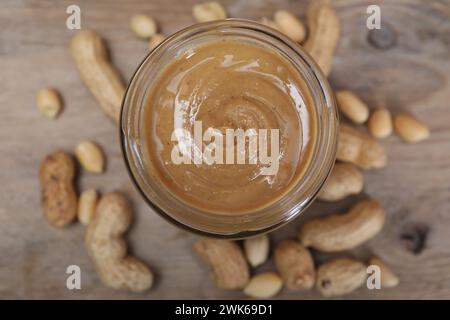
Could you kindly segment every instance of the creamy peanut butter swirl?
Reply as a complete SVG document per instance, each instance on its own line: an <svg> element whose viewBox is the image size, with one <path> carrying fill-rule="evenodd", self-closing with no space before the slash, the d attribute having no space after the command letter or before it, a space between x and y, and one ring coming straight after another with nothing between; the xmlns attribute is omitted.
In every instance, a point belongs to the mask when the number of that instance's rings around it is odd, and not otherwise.
<svg viewBox="0 0 450 320"><path fill-rule="evenodd" d="M233 40L212 42L192 49L182 54L162 71L151 88L145 113L144 129L149 162L148 168L170 191L190 205L219 213L237 213L254 210L268 205L290 190L301 177L309 162L315 134L315 115L311 97L304 80L288 60L268 48ZM268 165L251 159L253 155L245 147L245 164L227 164L225 156L222 164L212 163L174 164L171 156L174 146L178 143L179 150L192 156L200 156L210 142L194 138L195 122L202 124L202 135L209 127L223 134L224 141L227 129L241 129L247 133L246 147L250 144L250 136L259 134L259 129L279 129L278 171L272 175L263 174L262 169ZM173 132L177 129L183 129L193 134L181 138L178 142L173 141ZM239 150L235 148L235 158Z"/></svg>

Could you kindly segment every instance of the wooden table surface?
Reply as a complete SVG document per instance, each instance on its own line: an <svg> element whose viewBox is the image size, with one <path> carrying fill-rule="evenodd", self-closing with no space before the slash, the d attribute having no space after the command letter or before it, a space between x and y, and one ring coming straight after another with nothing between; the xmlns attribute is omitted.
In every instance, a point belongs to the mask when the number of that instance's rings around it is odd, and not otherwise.
<svg viewBox="0 0 450 320"><path fill-rule="evenodd" d="M242 292L217 290L208 276L209 271L198 260L191 248L196 237L172 226L149 209L134 188L124 167L117 138L117 128L103 114L92 96L80 81L69 53L68 44L74 32L66 29L66 6L78 3L82 12L82 28L95 28L108 42L114 63L127 81L148 50L146 43L135 38L129 28L129 17L135 13L146 13L157 18L164 34L169 34L193 23L191 7L196 1L155 0L101 1L2 0L0 11L0 103L2 114L0 121L0 298L58 298L67 299L120 298L152 299L161 298L242 298ZM329 81L335 89L352 89L373 107L386 107L394 111L407 110L429 124L432 134L428 141L414 145L407 145L394 135L383 142L389 157L388 168L365 173L366 182L364 194L333 204L315 203L302 217L271 235L272 243L295 236L301 221L319 215L343 211L356 199L369 196L378 199L387 210L388 223L378 236L356 250L333 255L314 253L317 263L338 255L367 259L374 254L382 258L400 275L401 283L397 288L371 291L363 287L346 297L351 298L450 298L450 3L443 1L376 1L338 0L333 2L342 21L342 34ZM65 229L53 229L44 220L41 212L38 173L40 160L51 151L62 149L72 152L75 144L83 139L94 139L103 146L107 155L107 171L102 176L81 172L78 189L97 188L102 192L121 190L128 195L134 207L135 219L128 236L132 252L145 261L155 272L157 281L149 293L135 294L114 291L101 284L83 245L85 228L77 223ZM225 0L224 4L231 17L257 19L270 15L278 8L286 8L304 18L307 1L259 0ZM382 9L382 25L387 24L396 37L396 45L386 50L376 48L367 41L366 6L379 3ZM37 112L34 101L36 90L46 86L55 86L61 91L65 104L64 111L56 121L47 120ZM82 272L82 290L66 290L66 267L72 264L80 265ZM317 291L293 292L285 289L278 297L292 299L321 298ZM412 241L425 235L425 248L415 254L406 248L405 241ZM256 271L274 269L270 261Z"/></svg>

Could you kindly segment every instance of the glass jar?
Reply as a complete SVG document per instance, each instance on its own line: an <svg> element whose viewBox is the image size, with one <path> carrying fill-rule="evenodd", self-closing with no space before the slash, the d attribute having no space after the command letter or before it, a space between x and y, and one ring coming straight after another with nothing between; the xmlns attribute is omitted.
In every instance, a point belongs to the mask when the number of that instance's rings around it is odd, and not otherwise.
<svg viewBox="0 0 450 320"><path fill-rule="evenodd" d="M129 85L124 99L121 116L120 130L123 155L131 177L138 189L151 207L161 216L180 227L202 235L224 238L243 238L271 231L291 221L302 213L313 201L330 172L335 161L338 132L338 118L333 94L326 79L312 59L299 45L275 30L258 23L244 20L231 19L193 25L170 36L147 56L136 71ZM224 38L249 42L269 48L286 58L305 80L313 98L316 111L317 138L313 151L312 160L299 180L285 195L275 202L263 208L241 214L221 215L191 206L172 194L163 183L146 169L144 153L145 143L143 136L143 112L146 105L149 88L165 66L189 49L213 40Z"/></svg>

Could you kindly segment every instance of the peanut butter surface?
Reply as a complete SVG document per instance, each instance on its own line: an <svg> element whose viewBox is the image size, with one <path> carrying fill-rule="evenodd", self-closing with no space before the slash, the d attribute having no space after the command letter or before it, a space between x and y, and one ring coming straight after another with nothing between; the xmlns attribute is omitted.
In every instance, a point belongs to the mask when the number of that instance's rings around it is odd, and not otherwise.
<svg viewBox="0 0 450 320"><path fill-rule="evenodd" d="M162 70L149 90L148 101L144 112L143 131L147 155L146 165L152 176L160 180L165 188L189 205L220 214L228 214L248 212L267 206L289 192L303 175L306 168L309 164L316 134L315 113L311 95L303 78L289 61L271 49L235 40L225 40L212 42L189 50ZM230 130L244 132L244 152L238 148L238 135L232 136ZM269 163L263 163L263 146L268 148L266 155L273 155L277 151L276 162L273 157ZM267 133L266 145L260 143L263 132ZM278 151L271 144L278 141ZM256 144L257 152L250 151ZM218 145L225 147L219 151Z"/></svg>

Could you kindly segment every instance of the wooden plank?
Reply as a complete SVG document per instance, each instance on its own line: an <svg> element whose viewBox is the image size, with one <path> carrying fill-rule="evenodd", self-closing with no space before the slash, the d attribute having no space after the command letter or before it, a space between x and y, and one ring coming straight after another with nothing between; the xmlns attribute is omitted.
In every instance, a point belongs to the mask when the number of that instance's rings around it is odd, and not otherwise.
<svg viewBox="0 0 450 320"><path fill-rule="evenodd" d="M126 79L130 78L137 65L147 53L147 44L136 39L128 28L129 18L134 13L145 12L157 18L165 35L194 23L190 8L196 1L137 0L123 1L31 1L3 0L0 12L0 67L2 78L0 97L1 110L0 182L0 298L242 298L242 293L217 290L208 278L208 272L192 253L191 246L196 237L170 225L150 210L134 189L123 164L117 139L117 129L101 112L92 96L80 82L68 51L68 44L73 32L65 28L65 9L69 4L78 3L82 10L82 28L94 28L106 38L110 46L113 60ZM395 136L384 141L389 157L389 165L386 169L366 173L365 194L380 200L388 213L388 223L381 234L361 248L341 255L366 259L375 254L386 260L400 276L401 285L393 289L374 291L361 289L351 294L348 298L450 298L450 254L448 250L450 221L450 88L450 5L443 1L384 1L340 0L334 2L342 21L342 34L330 79L333 88L347 88L355 91L374 107L385 106L393 110L408 110L430 125L432 133L430 140L414 146L404 144ZM101 285L83 246L84 228L77 224L61 231L47 225L41 215L39 199L38 170L40 160L48 153L56 149L72 150L77 142L85 138L94 139L104 147L108 158L107 173L103 175L80 174L79 189L94 187L102 191L123 190L131 199L135 212L135 222L128 236L133 252L156 270L157 280L154 290L141 295L113 291ZM288 8L303 18L307 2L282 0L262 1L229 0L223 2L233 17L258 19L270 15L277 8ZM396 45L388 50L375 49L367 40L368 32L365 26L366 6L376 2L382 7L382 23L388 23L396 35ZM35 110L34 97L37 90L47 84L61 89L65 102L65 110L57 121L46 120ZM319 215L345 210L357 197L334 204L315 203L301 218L272 234L272 242L294 237L302 220ZM405 249L400 236L407 225L427 225L430 229L424 251L416 256ZM70 263L82 267L82 291L68 291L65 286L65 269ZM318 292L291 292L284 289L279 298L298 299L319 298ZM315 254L319 263L336 255ZM256 271L274 269L270 262Z"/></svg>

